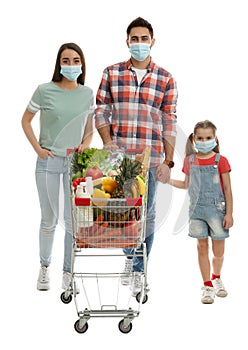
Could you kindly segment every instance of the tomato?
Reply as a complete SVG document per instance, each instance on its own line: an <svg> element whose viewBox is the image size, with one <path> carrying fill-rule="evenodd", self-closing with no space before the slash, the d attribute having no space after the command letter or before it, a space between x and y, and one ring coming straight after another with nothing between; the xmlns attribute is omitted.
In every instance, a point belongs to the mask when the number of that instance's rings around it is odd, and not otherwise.
<svg viewBox="0 0 248 350"><path fill-rule="evenodd" d="M78 179L75 179L72 184L73 184L74 189L76 189L79 183L80 183L79 179L80 181L79 177Z"/></svg>

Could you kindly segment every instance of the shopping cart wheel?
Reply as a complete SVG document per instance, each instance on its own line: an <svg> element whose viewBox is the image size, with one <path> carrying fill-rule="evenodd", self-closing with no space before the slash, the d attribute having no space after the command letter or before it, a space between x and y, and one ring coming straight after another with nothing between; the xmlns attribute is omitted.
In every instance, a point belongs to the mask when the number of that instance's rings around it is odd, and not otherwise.
<svg viewBox="0 0 248 350"><path fill-rule="evenodd" d="M136 295L136 299L138 303L140 303L141 297L141 293L140 292ZM146 303L148 299L148 295L147 294L143 297L142 304L145 304Z"/></svg>
<svg viewBox="0 0 248 350"><path fill-rule="evenodd" d="M72 296L70 293L67 297L67 293L65 292L63 292L60 297L61 301L65 304L69 304L72 300Z"/></svg>
<svg viewBox="0 0 248 350"><path fill-rule="evenodd" d="M79 333L85 333L87 331L88 327L88 323L86 322L83 327L80 327L80 319L76 321L74 325L74 329Z"/></svg>
<svg viewBox="0 0 248 350"><path fill-rule="evenodd" d="M119 329L122 333L129 333L132 329L132 323L128 323L130 324L126 327L124 327L124 320L121 320L118 325Z"/></svg>

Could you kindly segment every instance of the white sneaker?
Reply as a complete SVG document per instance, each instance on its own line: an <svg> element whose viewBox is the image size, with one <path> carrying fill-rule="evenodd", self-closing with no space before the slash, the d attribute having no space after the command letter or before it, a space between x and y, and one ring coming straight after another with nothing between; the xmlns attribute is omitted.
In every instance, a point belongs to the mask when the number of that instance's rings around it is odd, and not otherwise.
<svg viewBox="0 0 248 350"><path fill-rule="evenodd" d="M211 287L206 286L202 287L203 292L201 302L204 304L210 304L214 303L215 291L216 290L212 287Z"/></svg>
<svg viewBox="0 0 248 350"><path fill-rule="evenodd" d="M142 287L142 283L141 272L135 272L134 271L133 276L130 288L132 292L132 296L134 296L134 297L140 292L141 292Z"/></svg>
<svg viewBox="0 0 248 350"><path fill-rule="evenodd" d="M41 266L39 273L38 279L37 282L37 289L41 291L45 291L50 289L50 281L49 272L49 268L45 266Z"/></svg>
<svg viewBox="0 0 248 350"><path fill-rule="evenodd" d="M130 277L132 270L132 266L133 260L129 258L126 258L125 261L125 265L123 273L123 276L121 278L121 284L124 285L129 285L130 283Z"/></svg>
<svg viewBox="0 0 248 350"><path fill-rule="evenodd" d="M73 288L73 286L72 282L73 282L72 278L72 274L69 272L63 272L62 283L62 289L66 290L64 291L72 290ZM79 288L76 284L76 293L79 294L80 292Z"/></svg>
<svg viewBox="0 0 248 350"><path fill-rule="evenodd" d="M212 280L213 285L215 289L215 294L219 297L226 297L228 293L226 292L228 291L226 291L221 279L219 278L215 278L217 279Z"/></svg>

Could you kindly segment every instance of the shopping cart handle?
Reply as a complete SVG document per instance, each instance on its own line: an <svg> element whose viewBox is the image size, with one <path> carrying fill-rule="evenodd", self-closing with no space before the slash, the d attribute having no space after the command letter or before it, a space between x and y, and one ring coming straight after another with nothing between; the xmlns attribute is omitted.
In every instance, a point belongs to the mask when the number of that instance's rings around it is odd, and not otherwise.
<svg viewBox="0 0 248 350"><path fill-rule="evenodd" d="M75 149L68 148L66 151L66 155L67 157L72 153L74 153L78 152L78 147L73 148Z"/></svg>

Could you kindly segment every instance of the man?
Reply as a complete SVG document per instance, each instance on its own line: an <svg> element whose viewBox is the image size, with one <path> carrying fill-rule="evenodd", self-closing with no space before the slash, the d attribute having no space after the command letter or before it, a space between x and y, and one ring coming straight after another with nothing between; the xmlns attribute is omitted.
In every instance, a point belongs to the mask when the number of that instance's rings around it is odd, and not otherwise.
<svg viewBox="0 0 248 350"><path fill-rule="evenodd" d="M97 94L96 100L97 106L95 116L96 127L103 142L104 148L113 151L123 146L129 148L141 148L145 145L151 147L151 154L149 172L146 226L146 236L145 240L148 258L151 250L154 237L155 223L156 193L158 182L167 183L170 178L170 171L174 164L173 159L176 134L176 114L177 92L176 83L170 73L155 64L151 58L150 51L154 44L153 29L150 23L143 18L139 17L131 22L127 29L127 45L131 54L131 58L125 62L118 63L108 67L104 70L102 78ZM126 258L125 273L136 272L131 285L134 297L141 289L141 272L145 271L142 257L134 255L133 259ZM133 250L125 249L126 254L133 254ZM122 279L123 284L127 283L127 279Z"/></svg>

